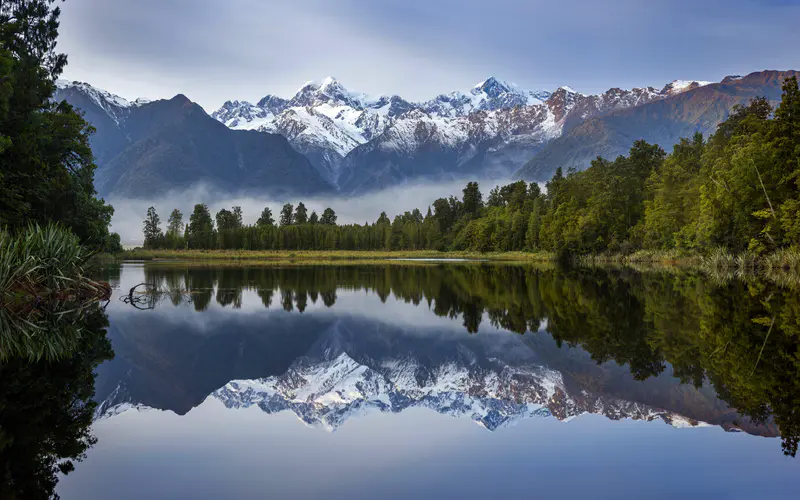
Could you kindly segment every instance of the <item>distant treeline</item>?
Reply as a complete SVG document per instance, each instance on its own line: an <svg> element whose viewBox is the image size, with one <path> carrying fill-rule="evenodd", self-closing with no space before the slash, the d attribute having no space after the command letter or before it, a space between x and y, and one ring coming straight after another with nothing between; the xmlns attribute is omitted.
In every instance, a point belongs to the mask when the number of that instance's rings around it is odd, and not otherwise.
<svg viewBox="0 0 800 500"><path fill-rule="evenodd" d="M440 198L427 208L425 216L418 208L390 219L384 211L374 223L337 225L335 212L328 207L320 217L314 211L309 215L304 203L284 205L277 222L267 207L255 225L243 225L241 208L223 209L213 219L206 204L196 204L187 225L177 208L170 215L166 232L161 232L159 215L150 207L144 226L145 248L164 248L280 250L392 250L551 251L561 255L572 254L629 253L642 249L699 252L715 247L760 254L796 245L800 242L800 95L796 76L784 81L782 103L774 110L765 98L756 98L747 105L734 108L730 116L707 141L699 133L690 139L682 139L668 155L659 146L636 140L628 154L612 161L597 157L586 171L557 172L542 191L537 184L520 181L493 189L485 200L476 182L467 183L461 198Z"/></svg>

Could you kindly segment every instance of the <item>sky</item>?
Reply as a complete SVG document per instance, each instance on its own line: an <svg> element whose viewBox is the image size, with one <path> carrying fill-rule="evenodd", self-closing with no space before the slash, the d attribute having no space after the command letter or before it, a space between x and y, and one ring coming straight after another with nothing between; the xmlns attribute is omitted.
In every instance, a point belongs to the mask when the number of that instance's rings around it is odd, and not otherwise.
<svg viewBox="0 0 800 500"><path fill-rule="evenodd" d="M564 1L516 0L470 1L460 0L136 0L67 0L63 5L58 49L68 54L69 64L62 78L84 81L127 98L168 98L181 92L210 111L233 99L255 101L267 94L289 97L307 81L333 76L350 90L372 94L398 94L412 100L422 100L457 89L466 89L492 75L527 88L551 90L566 84L583 93L602 92L612 87L661 86L675 79L720 80L725 76L769 69L800 69L800 0L574 0Z"/></svg>

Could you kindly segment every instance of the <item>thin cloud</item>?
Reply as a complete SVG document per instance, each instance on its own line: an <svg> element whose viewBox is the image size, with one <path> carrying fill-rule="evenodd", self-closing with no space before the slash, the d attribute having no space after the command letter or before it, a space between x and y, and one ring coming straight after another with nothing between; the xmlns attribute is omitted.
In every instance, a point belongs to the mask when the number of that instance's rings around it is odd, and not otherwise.
<svg viewBox="0 0 800 500"><path fill-rule="evenodd" d="M787 1L713 0L706 2L638 0L607 2L572 0L568 8L556 2L499 0L493 3L457 0L426 1L416 0L271 1L241 0L142 0L134 3L111 0L70 0L63 5L60 47L71 59L64 77L86 81L127 97L163 98L182 92L211 111L228 99L256 100L268 93L289 97L305 81L333 75L351 89L374 94L400 94L415 101L468 86L492 75L532 88L547 88L568 84L583 92L601 91L614 86L660 86L675 78L717 80L731 73L800 67L800 31L795 28L800 15L800 3Z"/></svg>
<svg viewBox="0 0 800 500"><path fill-rule="evenodd" d="M425 214L429 205L438 198L452 196L462 197L462 191L468 180L443 183L416 183L404 185L355 197L334 196L324 197L299 197L290 199L244 196L222 192L205 185L197 185L187 190L171 192L156 199L132 199L111 197L107 201L115 207L111 230L120 234L123 245L130 246L139 245L143 242L142 227L148 207L155 206L165 228L167 219L174 208L181 210L187 223L195 203L207 203L213 216L221 208L242 207L243 219L246 224L255 223L264 207L270 207L276 220L282 206L287 202L295 205L302 201L309 210L321 214L325 208L330 207L336 212L339 224L375 222L383 210L390 217L418 208ZM485 198L494 186L507 184L512 181L482 181L481 190Z"/></svg>

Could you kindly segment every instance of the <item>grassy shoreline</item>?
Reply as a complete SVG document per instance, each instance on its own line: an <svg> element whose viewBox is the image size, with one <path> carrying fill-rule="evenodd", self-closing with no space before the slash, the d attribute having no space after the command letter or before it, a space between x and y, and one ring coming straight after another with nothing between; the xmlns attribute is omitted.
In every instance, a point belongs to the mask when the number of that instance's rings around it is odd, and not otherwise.
<svg viewBox="0 0 800 500"><path fill-rule="evenodd" d="M441 252L433 250L403 251L329 251L291 250L269 251L234 250L148 250L137 249L125 251L114 256L118 259L129 260L163 261L176 260L238 260L254 262L261 261L267 262L280 261L284 262L295 261L370 261L400 259L460 259L509 262L548 262L554 260L554 254L547 252L492 252L488 253L470 252Z"/></svg>

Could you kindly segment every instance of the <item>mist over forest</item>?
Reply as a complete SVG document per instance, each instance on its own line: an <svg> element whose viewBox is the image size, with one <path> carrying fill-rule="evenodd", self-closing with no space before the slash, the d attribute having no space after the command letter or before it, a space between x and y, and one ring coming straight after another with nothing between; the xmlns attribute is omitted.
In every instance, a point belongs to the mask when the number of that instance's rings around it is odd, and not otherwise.
<svg viewBox="0 0 800 500"><path fill-rule="evenodd" d="M335 210L338 224L357 224L372 223L385 211L391 220L396 215L418 208L424 213L432 202L438 198L453 196L460 197L469 179L455 181L411 183L357 196L340 195L320 197L307 196L281 197L262 197L225 192L205 184L198 184L189 189L170 192L166 195L151 199L109 197L106 201L114 207L111 230L120 234L123 246L132 247L141 245L143 241L143 221L150 206L154 207L164 223L172 209L177 208L188 217L196 203L207 203L212 215L223 208L242 207L244 224L254 224L265 206L269 206L274 214L278 214L283 204L303 202L310 212L315 211L320 215L327 206ZM482 181L479 188L485 197L493 187L507 184L513 181L503 180Z"/></svg>

